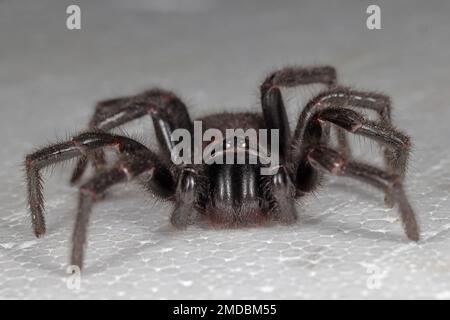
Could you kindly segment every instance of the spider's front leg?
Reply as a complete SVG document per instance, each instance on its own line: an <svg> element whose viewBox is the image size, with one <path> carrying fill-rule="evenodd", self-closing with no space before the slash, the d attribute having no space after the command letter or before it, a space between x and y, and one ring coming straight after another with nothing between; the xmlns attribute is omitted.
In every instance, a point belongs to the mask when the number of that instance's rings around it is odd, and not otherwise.
<svg viewBox="0 0 450 320"><path fill-rule="evenodd" d="M342 108L329 108L317 113L317 121L327 121L349 132L371 138L379 143L390 151L391 157L387 159L388 164L388 170L398 175L403 179L405 174L411 145L410 138L405 134L385 123L378 121L372 121L368 120L360 114L350 109Z"/></svg>
<svg viewBox="0 0 450 320"><path fill-rule="evenodd" d="M402 178L398 175L388 173L375 167L346 159L344 156L333 150L324 146L316 146L310 148L307 154L307 160L314 168L320 171L330 173L334 175L351 177L372 185L390 195L394 201L398 204L403 227L408 238L414 241L418 241L420 237L419 233L419 229L414 212L405 194L402 183Z"/></svg>
<svg viewBox="0 0 450 320"><path fill-rule="evenodd" d="M355 90L343 87L336 87L322 95L322 99L321 103L328 103L331 105L349 106L362 109L367 109L375 111L377 113L380 122L386 125L391 125L391 102L389 97L379 93L360 91ZM351 152L345 131L341 127L336 127L338 146L339 151L347 156L351 156ZM391 160L395 157L394 156L389 148L384 149L385 160L386 164L390 170L394 170Z"/></svg>
<svg viewBox="0 0 450 320"><path fill-rule="evenodd" d="M277 142L271 141L270 144L278 143L279 149L280 162L281 166L279 172L270 179L266 179L266 184L272 191L269 196L273 198L273 215L275 219L288 224L296 220L297 218L293 196L295 189L288 173L288 168L286 168L290 150L291 132L287 115L281 91L282 87L294 87L298 86L318 83L323 84L329 87L336 83L336 72L334 68L329 66L314 66L312 67L289 67L278 70L270 74L263 82L260 87L261 101L261 105L265 123L268 130L274 129L279 130L279 138Z"/></svg>
<svg viewBox="0 0 450 320"><path fill-rule="evenodd" d="M94 116L91 119L89 123L89 129L93 131L101 129L95 123L100 119L108 118L114 114L119 113L124 107L126 105L131 103L130 97L117 97L119 98L110 99L101 101L96 104ZM104 167L106 163L104 151L98 149L97 151L83 155L79 158L77 162L74 170L71 177L70 182L73 185L77 183L85 171L89 162L93 164L96 171ZM108 124L105 124L105 128L107 129ZM134 114L135 116L137 112L135 110Z"/></svg>
<svg viewBox="0 0 450 320"><path fill-rule="evenodd" d="M337 107L330 107L327 105L323 105L317 107L315 112L306 117L307 113L301 115L293 140L293 150L292 159L301 159L304 152L304 148L312 143L328 143L327 139L316 139L312 133L316 132L320 138L324 127L331 123L348 132L367 137L376 141L388 149L392 156L389 160L388 172L397 175L403 180L405 175L411 142L409 137L396 129L380 121L371 121L367 119L359 113L347 108ZM386 194L385 201L386 205L391 207L395 204L390 194ZM319 103L314 101L309 106ZM312 136L314 140L310 141Z"/></svg>
<svg viewBox="0 0 450 320"><path fill-rule="evenodd" d="M318 122L324 122L326 121L334 124L338 127L352 133L364 136L372 139L378 142L388 150L384 155L390 155L386 160L388 163L388 170L391 174L395 174L403 181L405 174L409 157L410 145L411 147L410 138L406 135L386 124L376 121L370 121L366 119L360 114L352 110L343 108L329 108L318 112L315 116ZM390 193L386 193L385 200L386 205L390 207L394 206L394 200Z"/></svg>
<svg viewBox="0 0 450 320"><path fill-rule="evenodd" d="M279 129L279 144L280 156L283 160L287 158L289 150L291 135L289 124L286 111L281 92L281 88L286 87L294 87L304 85L319 83L327 85L329 87L336 83L336 72L334 68L329 66L317 66L308 68L302 67L289 67L273 72L265 79L260 88L261 98L261 104L264 118L266 123L267 129Z"/></svg>
<svg viewBox="0 0 450 320"><path fill-rule="evenodd" d="M391 103L389 97L379 93L359 91L344 87L339 86L323 92L316 97L305 107L300 116L300 122L297 128L305 129L308 121L319 111L330 107L355 108L372 110L376 112L379 118L378 123L387 128L393 128L391 120ZM384 145L384 156L385 162L389 171L404 176L404 172L401 172L401 167L402 158L393 149ZM339 126L335 126L337 135L339 152L347 156L351 156L351 151L347 140L346 129ZM409 146L406 144L405 156L408 154Z"/></svg>
<svg viewBox="0 0 450 320"><path fill-rule="evenodd" d="M42 188L42 179L40 171L48 166L77 157L84 155L89 152L109 147L115 148L120 154L130 154L142 152L149 149L136 141L125 137L99 132L87 132L74 137L69 141L55 144L39 150L26 156L25 164L27 181L28 201L30 208L33 227L35 235L38 237L42 236L45 232L44 203ZM153 160L157 161L156 155Z"/></svg>
<svg viewBox="0 0 450 320"><path fill-rule="evenodd" d="M160 198L166 199L174 196L175 190L175 183L172 174L166 166L161 164L156 158L154 154L148 150L143 149L136 152L124 154L123 158L117 163L115 167L99 173L80 188L78 209L75 226L73 233L73 243L71 259L71 264L83 268L84 249L86 242L86 232L93 205L108 188L118 183L131 180L145 175L145 187Z"/></svg>
<svg viewBox="0 0 450 320"><path fill-rule="evenodd" d="M350 109L339 107L331 107L326 104L320 105L320 99L316 99L309 104L306 112L302 113L294 135L291 160L294 169L295 185L302 191L311 191L317 183L318 172L327 172L332 174L349 176L366 182L384 191L388 205L398 204L401 214L402 222L408 237L413 240L419 240L419 229L413 211L403 190L403 179L406 167L410 142L409 138L381 121L369 121L360 114ZM390 148L396 156L394 163L395 172L386 171L354 161L350 161L348 157L331 149L327 138L323 133L329 122L351 133L358 134L374 139L383 145Z"/></svg>
<svg viewBox="0 0 450 320"><path fill-rule="evenodd" d="M156 135L159 142L163 149L163 154L166 158L170 158L170 151L173 146L170 136L171 131L178 128L183 128L192 132L193 125L185 104L173 92L157 88L155 88L134 96L117 98L99 102L96 107L95 112L89 124L90 130L96 130L109 131L115 128L142 117L148 115L152 117ZM102 167L105 162L104 157L104 153L101 149L95 152L86 154L79 159L71 178L71 185L79 181L85 170L89 161L93 163L96 168Z"/></svg>

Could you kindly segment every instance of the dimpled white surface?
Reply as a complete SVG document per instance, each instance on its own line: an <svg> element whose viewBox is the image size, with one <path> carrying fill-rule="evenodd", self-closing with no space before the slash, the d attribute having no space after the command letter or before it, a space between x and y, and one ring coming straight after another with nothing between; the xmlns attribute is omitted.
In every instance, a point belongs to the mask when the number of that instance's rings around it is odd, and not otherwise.
<svg viewBox="0 0 450 320"><path fill-rule="evenodd" d="M380 1L382 29L370 31L365 26L367 1L244 1L240 2L195 0L141 1L78 1L82 11L82 30L70 31L65 28L66 8L70 1L5 1L0 1L0 107L1 113L0 184L0 298L69 298L73 299L88 298L262 298L450 298L450 173L449 122L450 118L449 63L450 37L450 1ZM298 207L299 221L296 225L232 230L215 230L198 225L179 232L169 225L170 204L158 203L134 185L120 185L113 188L105 200L95 206L89 230L86 265L79 289L75 289L66 272L77 197L77 189L68 185L70 165L45 174L47 235L37 240L32 234L21 165L25 155L37 146L66 137L84 128L98 100L136 92L155 85L175 90L187 103L194 116L221 110L258 110L258 86L268 72L288 64L306 64L327 63L337 67L341 83L362 89L386 92L393 98L395 123L411 135L414 148L405 185L421 224L421 241L416 244L406 240L395 209L385 209L381 192L357 182L342 178L329 178L317 193L302 200ZM154 146L151 121L145 120L137 129L148 144ZM361 139L359 144L372 146L359 153L366 161L380 156L376 145ZM301 108L301 102L290 103L292 113ZM311 93L312 89L302 89L300 93Z"/></svg>

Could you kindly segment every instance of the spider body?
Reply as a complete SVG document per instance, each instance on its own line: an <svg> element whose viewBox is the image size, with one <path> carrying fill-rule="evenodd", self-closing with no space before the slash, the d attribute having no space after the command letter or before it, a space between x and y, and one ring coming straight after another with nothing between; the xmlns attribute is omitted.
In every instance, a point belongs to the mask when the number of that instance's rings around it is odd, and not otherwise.
<svg viewBox="0 0 450 320"><path fill-rule="evenodd" d="M385 203L389 206L398 205L403 226L408 238L415 241L419 240L419 230L414 213L403 190L403 183L410 146L409 137L398 130L391 123L389 98L377 93L358 91L337 85L335 69L327 66L307 67L292 67L279 70L269 75L261 86L261 113L221 113L200 118L204 131L215 128L223 133L231 128L279 130L278 150L279 164L273 174L261 175L262 163L229 164L225 163L175 164L170 160L174 145L170 137L175 129L184 129L193 134L194 128L185 104L171 92L160 89L149 90L135 96L117 98L99 102L89 126L89 130L74 137L68 141L48 146L26 156L25 164L27 176L28 197L34 231L38 237L45 233L44 207L40 170L49 165L73 158L79 158L71 179L72 185L78 182L90 161L96 169L95 175L80 187L78 210L72 241L72 264L82 267L87 228L93 204L100 199L107 189L120 182L136 180L151 194L174 203L174 208L170 220L174 226L183 228L202 218L219 227L259 225L273 220L290 225L298 219L294 200L315 190L324 174L352 177L372 185L385 193ZM328 88L308 102L301 112L295 130L291 132L280 88L290 87L321 82ZM132 138L108 133L112 129L143 116L151 116L161 151L157 154ZM386 168L378 168L353 159L347 140L347 134L357 134L374 140L383 147ZM226 140L213 142L224 144L223 153L230 153L236 158L240 154L248 155L255 151L246 142L239 148L229 148ZM104 152L109 147L117 151L119 158L112 166L107 166ZM362 109L374 110L378 115L379 120L369 120L361 113ZM330 131L335 130L338 141L337 148L330 144ZM204 142L202 148L204 152L211 142Z"/></svg>

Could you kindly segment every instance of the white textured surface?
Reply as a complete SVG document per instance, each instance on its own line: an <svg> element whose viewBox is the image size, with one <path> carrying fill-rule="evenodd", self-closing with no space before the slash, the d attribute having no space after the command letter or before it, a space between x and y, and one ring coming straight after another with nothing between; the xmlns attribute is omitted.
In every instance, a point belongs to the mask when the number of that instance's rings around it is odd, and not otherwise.
<svg viewBox="0 0 450 320"><path fill-rule="evenodd" d="M450 1L411 1L381 2L383 30L370 32L365 27L367 1L304 2L245 1L240 6L211 1L191 0L191 5L179 5L179 0L157 1L153 5L137 0L128 6L120 2L81 1L82 31L66 31L65 26L65 1L7 1L0 2L0 104L1 108L0 223L0 298L446 298L450 298L450 174L449 122L450 118L449 66L450 38ZM299 207L300 223L289 227L276 226L258 229L218 230L196 227L180 232L169 227L170 205L157 203L133 186L117 186L105 201L95 207L89 234L86 268L79 291L67 289L66 272L76 201L76 189L67 186L68 166L46 179L48 234L42 239L36 240L31 232L20 165L24 155L34 147L83 128L97 100L135 92L153 85L159 85L176 90L190 105L194 115L219 109L250 106L256 111L258 93L257 86L267 72L288 63L329 63L337 66L341 82L361 88L384 91L393 97L395 122L413 136L414 149L407 181L407 190L421 222L422 239L418 245L406 241L395 210L384 209L381 194L356 182L332 178L316 195L306 198ZM145 133L150 136L152 126L144 123Z"/></svg>

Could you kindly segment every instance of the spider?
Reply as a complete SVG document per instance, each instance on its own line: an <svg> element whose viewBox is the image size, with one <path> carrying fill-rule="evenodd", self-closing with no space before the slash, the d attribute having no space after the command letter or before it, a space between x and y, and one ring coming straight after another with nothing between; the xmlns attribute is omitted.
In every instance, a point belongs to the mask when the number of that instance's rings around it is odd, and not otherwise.
<svg viewBox="0 0 450 320"><path fill-rule="evenodd" d="M174 165L169 159L174 142L169 138L174 129L182 128L192 132L193 125L186 106L174 93L158 88L151 89L134 96L117 98L98 102L88 130L64 142L50 145L26 156L25 162L29 204L34 232L38 238L45 234L44 205L41 171L45 167L74 158L79 158L70 181L73 185L79 182L87 166L92 163L95 170L94 176L80 187L78 208L72 241L71 265L82 267L88 225L93 205L102 198L108 188L121 182L136 180L149 192L157 197L175 203L169 222L176 227L182 228L203 219L218 227L261 225L270 221L292 225L297 219L295 200L315 190L325 174L350 177L373 185L384 193L386 206L398 205L402 223L407 237L414 241L419 241L419 230L413 210L402 187L410 148L410 138L391 124L390 98L382 94L359 91L338 85L335 68L328 66L288 67L273 72L265 79L260 87L262 113L219 113L201 118L203 129L216 128L222 131L228 128L278 129L280 166L275 175L259 175L260 164L214 164ZM295 130L290 130L281 88L294 87L308 84L322 84L327 88L311 99L301 111ZM109 133L114 128L147 115L151 116L160 150L156 153L137 141L125 136ZM383 169L352 159L346 133L364 136L379 143L384 151L385 168ZM119 157L113 165L108 165L104 154L107 149L115 150ZM360 113L362 109L374 110L378 116L376 121L370 120ZM331 128L336 131L337 142L333 148L330 137Z"/></svg>

